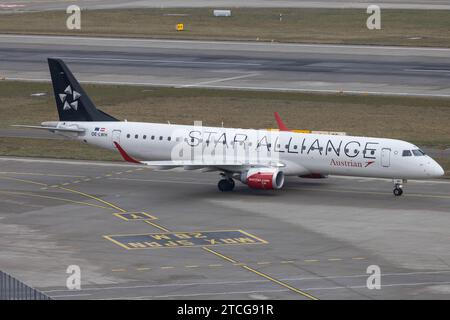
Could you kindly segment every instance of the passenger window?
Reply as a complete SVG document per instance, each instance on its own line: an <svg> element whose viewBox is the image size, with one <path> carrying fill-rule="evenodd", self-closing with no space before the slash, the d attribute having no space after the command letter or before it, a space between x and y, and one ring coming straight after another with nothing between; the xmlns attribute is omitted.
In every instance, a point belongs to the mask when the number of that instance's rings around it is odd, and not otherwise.
<svg viewBox="0 0 450 320"><path fill-rule="evenodd" d="M147 136L145 134L143 137L144 141L145 140Z"/></svg>
<svg viewBox="0 0 450 320"><path fill-rule="evenodd" d="M402 154L403 157L407 157L412 156L412 154L410 150L404 150Z"/></svg>
<svg viewBox="0 0 450 320"><path fill-rule="evenodd" d="M135 136L136 140L138 137L137 133Z"/></svg>
<svg viewBox="0 0 450 320"><path fill-rule="evenodd" d="M163 140L163 136L161 136L160 135L159 140Z"/></svg>
<svg viewBox="0 0 450 320"><path fill-rule="evenodd" d="M154 140L155 138L155 136L153 134L151 137L151 140Z"/></svg>
<svg viewBox="0 0 450 320"><path fill-rule="evenodd" d="M127 138L130 138L130 134L127 134Z"/></svg>
<svg viewBox="0 0 450 320"><path fill-rule="evenodd" d="M171 137L170 136L166 139L169 141L171 141Z"/></svg>

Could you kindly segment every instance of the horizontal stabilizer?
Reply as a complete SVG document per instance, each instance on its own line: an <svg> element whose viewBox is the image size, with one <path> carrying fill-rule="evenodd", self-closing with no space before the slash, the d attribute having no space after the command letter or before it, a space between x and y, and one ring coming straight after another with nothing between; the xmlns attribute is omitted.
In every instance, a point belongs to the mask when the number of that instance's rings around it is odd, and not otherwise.
<svg viewBox="0 0 450 320"><path fill-rule="evenodd" d="M54 131L68 132L81 133L86 131L84 129L74 128L64 128L58 127L44 126L40 126L22 125L11 125L14 127L28 128L35 129L47 130Z"/></svg>

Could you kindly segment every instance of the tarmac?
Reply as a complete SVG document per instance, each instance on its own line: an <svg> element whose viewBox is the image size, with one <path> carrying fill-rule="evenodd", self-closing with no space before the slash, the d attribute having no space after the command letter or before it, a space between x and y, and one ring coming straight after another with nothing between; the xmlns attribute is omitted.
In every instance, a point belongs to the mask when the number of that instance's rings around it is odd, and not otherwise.
<svg viewBox="0 0 450 320"><path fill-rule="evenodd" d="M447 234L450 223L450 183L447 179L407 182L403 197L393 197L391 180L333 177L318 180L289 177L284 189L276 191L251 190L238 182L234 192L222 193L217 190L218 174L212 173L165 171L152 171L147 168L118 162L100 162L0 157L0 268L55 299L402 299L450 299L450 239ZM69 265L78 265L81 270L81 290L69 290L66 286ZM367 288L369 266L379 267L381 274L381 289Z"/></svg>
<svg viewBox="0 0 450 320"><path fill-rule="evenodd" d="M264 42L192 41L178 40L133 39L51 36L0 35L0 79L49 81L47 57L59 57L67 63L79 80L94 83L100 83L189 88L205 88L354 94L450 97L450 48L440 48L307 44L270 43Z"/></svg>
<svg viewBox="0 0 450 320"><path fill-rule="evenodd" d="M266 0L249 0L245 1L231 0L136 0L132 1L114 0L73 0L69 2L58 0L16 0L12 2L0 5L0 12L5 11L33 11L62 10L66 9L68 5L75 4L79 5L82 9L111 9L134 8L160 8L183 7L212 7L219 8L252 7L297 8L366 8L373 3L362 0L355 0L351 1L341 0L280 0L276 1ZM382 8L389 9L407 9L430 10L446 10L450 9L449 1L441 0L383 0L376 3Z"/></svg>

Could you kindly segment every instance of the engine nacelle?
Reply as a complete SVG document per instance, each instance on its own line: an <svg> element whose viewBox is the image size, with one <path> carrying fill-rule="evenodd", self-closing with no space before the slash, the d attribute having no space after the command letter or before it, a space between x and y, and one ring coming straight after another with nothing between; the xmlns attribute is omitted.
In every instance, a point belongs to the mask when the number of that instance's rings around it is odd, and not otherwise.
<svg viewBox="0 0 450 320"><path fill-rule="evenodd" d="M277 169L271 168L252 168L245 172L241 173L241 181L246 184L247 184L249 188L256 189L279 189L283 187L285 177L283 172Z"/></svg>

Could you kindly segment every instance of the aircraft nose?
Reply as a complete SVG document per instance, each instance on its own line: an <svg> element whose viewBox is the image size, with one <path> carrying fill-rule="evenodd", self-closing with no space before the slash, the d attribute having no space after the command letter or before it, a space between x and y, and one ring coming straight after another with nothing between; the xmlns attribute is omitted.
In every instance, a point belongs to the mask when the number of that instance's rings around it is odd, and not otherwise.
<svg viewBox="0 0 450 320"><path fill-rule="evenodd" d="M444 175L445 173L444 169L436 162L433 160L430 165L430 167L429 172L430 176L435 177L440 177Z"/></svg>

